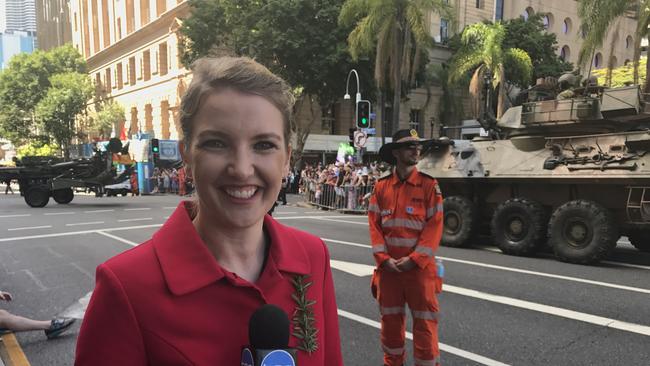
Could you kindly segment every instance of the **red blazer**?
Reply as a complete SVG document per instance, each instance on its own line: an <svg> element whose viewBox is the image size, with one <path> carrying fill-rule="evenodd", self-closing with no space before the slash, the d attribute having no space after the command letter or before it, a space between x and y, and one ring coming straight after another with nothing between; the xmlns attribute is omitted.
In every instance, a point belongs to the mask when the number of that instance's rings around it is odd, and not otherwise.
<svg viewBox="0 0 650 366"><path fill-rule="evenodd" d="M263 304L274 304L284 309L291 320L296 305L291 296L295 291L291 282L294 275L307 275L312 284L308 290L306 298L317 301L313 307L318 338L318 350L310 354L299 350L298 366L337 366L342 364L336 303L328 252L324 244L318 237L281 225L269 216L264 218L264 227L271 239L269 253L264 270L256 283L252 284L221 268L195 230L187 210L188 202L183 202L150 240L109 260L97 268L95 289L85 315L78 339L75 365L99 366L104 365L187 365L232 366L240 364L241 347L248 343L248 322L252 313ZM291 335L289 347L297 347L299 339Z"/></svg>

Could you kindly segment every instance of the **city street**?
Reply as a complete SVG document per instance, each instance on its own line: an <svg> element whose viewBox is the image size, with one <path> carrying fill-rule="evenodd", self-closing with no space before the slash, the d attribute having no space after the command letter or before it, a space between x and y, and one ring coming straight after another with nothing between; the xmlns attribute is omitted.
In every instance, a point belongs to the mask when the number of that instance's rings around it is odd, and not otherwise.
<svg viewBox="0 0 650 366"><path fill-rule="evenodd" d="M440 298L440 337L443 365L649 365L650 358L650 254L639 253L623 237L613 255L598 266L582 266L559 262L546 253L534 258L505 256L485 238L469 249L439 248L437 255L445 262L445 286ZM29 208L18 194L0 196L0 289L13 293L14 301L0 305L4 309L30 318L49 319L56 315L81 317L94 286L95 267L107 259L148 239L174 210L180 200L178 196L110 197L76 196L69 205L58 205L53 202L41 209ZM274 216L284 224L310 232L321 237L330 249L337 298L344 364L354 366L377 366L383 364L379 341L378 306L370 294L369 283L374 263L370 249L367 218L360 215L347 215L298 206L299 196L290 196L290 206L278 206ZM15 336L31 365L72 365L80 319L71 330L58 339L47 341L42 332L19 333ZM408 340L408 365L412 365L412 343Z"/></svg>

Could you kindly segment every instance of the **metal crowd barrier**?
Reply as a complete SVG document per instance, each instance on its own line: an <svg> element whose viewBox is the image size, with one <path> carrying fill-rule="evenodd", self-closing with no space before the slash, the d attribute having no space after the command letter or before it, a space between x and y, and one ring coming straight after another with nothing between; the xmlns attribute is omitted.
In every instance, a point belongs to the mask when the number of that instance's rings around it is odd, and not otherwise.
<svg viewBox="0 0 650 366"><path fill-rule="evenodd" d="M343 186L337 187L330 184L325 184L309 183L305 189L304 195L306 201L313 205L324 209L333 210L344 212L357 213L366 213L370 196L373 190L373 186Z"/></svg>

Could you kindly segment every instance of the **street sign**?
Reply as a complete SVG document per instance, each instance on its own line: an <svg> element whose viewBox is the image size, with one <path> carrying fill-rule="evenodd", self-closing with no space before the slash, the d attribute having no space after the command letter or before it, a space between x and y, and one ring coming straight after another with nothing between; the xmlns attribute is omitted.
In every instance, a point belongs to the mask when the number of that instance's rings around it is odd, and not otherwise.
<svg viewBox="0 0 650 366"><path fill-rule="evenodd" d="M368 136L365 132L361 130L357 130L354 134L354 144L356 147L361 148L365 147L365 146L367 142Z"/></svg>
<svg viewBox="0 0 650 366"><path fill-rule="evenodd" d="M376 133L376 128L365 128L361 130L366 133L368 135L375 135Z"/></svg>

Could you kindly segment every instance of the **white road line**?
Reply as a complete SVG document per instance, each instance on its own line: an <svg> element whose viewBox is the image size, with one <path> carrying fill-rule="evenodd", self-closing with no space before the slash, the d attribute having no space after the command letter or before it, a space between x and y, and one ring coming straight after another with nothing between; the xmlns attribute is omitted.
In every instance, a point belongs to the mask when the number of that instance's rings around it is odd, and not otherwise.
<svg viewBox="0 0 650 366"><path fill-rule="evenodd" d="M66 224L66 226L74 226L89 225L98 224L102 224L105 222L103 221L95 221L97 222L92 222L76 223Z"/></svg>
<svg viewBox="0 0 650 366"><path fill-rule="evenodd" d="M136 218L132 219L126 219L116 220L119 222L123 222L140 221L153 220L153 218Z"/></svg>
<svg viewBox="0 0 650 366"><path fill-rule="evenodd" d="M320 239L326 242L330 242L347 245L352 246L360 247L365 248L371 248L371 245L369 245L357 243L350 242L337 240L324 238L322 238Z"/></svg>
<svg viewBox="0 0 650 366"><path fill-rule="evenodd" d="M626 322L604 317L589 314L552 306L491 294L479 291L448 285L444 285L444 292L452 293L511 306L527 310L530 310L592 324L647 336L650 336L650 326Z"/></svg>
<svg viewBox="0 0 650 366"><path fill-rule="evenodd" d="M611 283L578 278L539 272L507 267L457 259L441 256L437 256L438 258L452 262L456 262L465 264L494 269L512 272L521 273L576 282L589 284L599 286L613 288L635 292L650 294L650 289L627 286ZM325 242L329 242L352 246L367 248L371 248L371 245L350 242L324 238L320 238ZM650 269L650 267L639 266L635 265L629 265L644 269ZM626 265L615 262L602 262L605 263L610 263L618 265Z"/></svg>
<svg viewBox="0 0 650 366"><path fill-rule="evenodd" d="M290 211L280 212L282 211L275 211L274 214L296 214L299 212Z"/></svg>
<svg viewBox="0 0 650 366"><path fill-rule="evenodd" d="M112 209L105 209L103 210L98 210L84 211L84 213L93 213L108 212L112 212L116 210Z"/></svg>
<svg viewBox="0 0 650 366"><path fill-rule="evenodd" d="M444 352L450 353L466 359L471 360L480 364L490 366L509 366L507 364L476 354L451 346L439 342L439 349ZM353 313L351 313L341 309L337 309L339 316L370 326L377 329L381 329L381 326L379 322L375 321ZM406 338L412 341L413 337L411 332L406 332Z"/></svg>
<svg viewBox="0 0 650 366"><path fill-rule="evenodd" d="M650 270L650 266L647 266L632 264L625 263L612 261L601 261L601 263L610 264L623 267L626 267L639 269Z"/></svg>
<svg viewBox="0 0 650 366"><path fill-rule="evenodd" d="M275 217L276 220L293 220L308 219L312 219L316 217L321 218L340 218L345 216L339 215L324 215L322 216L297 216L279 217Z"/></svg>
<svg viewBox="0 0 650 366"><path fill-rule="evenodd" d="M111 234L101 231L96 231L96 233L119 241L132 246L136 246L139 244L128 240Z"/></svg>
<svg viewBox="0 0 650 366"><path fill-rule="evenodd" d="M124 209L124 211L138 211L151 210L151 208L131 208L127 209Z"/></svg>
<svg viewBox="0 0 650 366"><path fill-rule="evenodd" d="M50 228L53 226L49 225L45 225L43 226L25 227L6 229L9 231L25 230L36 229Z"/></svg>
<svg viewBox="0 0 650 366"><path fill-rule="evenodd" d="M46 234L25 236L21 237L0 238L0 242L8 242L24 240L37 239L68 236L88 234L92 233L96 233L101 230L85 230L83 231L65 232ZM120 227L100 229L104 232L117 231L133 230L149 228L154 228L162 226L164 224L151 224L149 225L140 225L136 226Z"/></svg>
<svg viewBox="0 0 650 366"><path fill-rule="evenodd" d="M74 212L61 212L57 213L45 213L43 214L47 216L52 215L71 215L76 213Z"/></svg>
<svg viewBox="0 0 650 366"><path fill-rule="evenodd" d="M175 209L178 207L166 206L168 207L163 207L163 209Z"/></svg>
<svg viewBox="0 0 650 366"><path fill-rule="evenodd" d="M0 218L7 218L20 217L24 217L31 216L31 214L16 214L12 215L0 215Z"/></svg>
<svg viewBox="0 0 650 366"><path fill-rule="evenodd" d="M311 217L311 219L323 221L328 221L345 223L349 224L362 225L368 226L368 222L359 222L351 221L336 219L325 218L317 217Z"/></svg>
<svg viewBox="0 0 650 366"><path fill-rule="evenodd" d="M450 262L454 262L488 268L506 271L526 274L539 276L576 282L624 290L642 293L650 294L650 289L639 288L604 282L590 280L546 273L527 270L494 265L471 261L457 259L441 256L436 257Z"/></svg>

